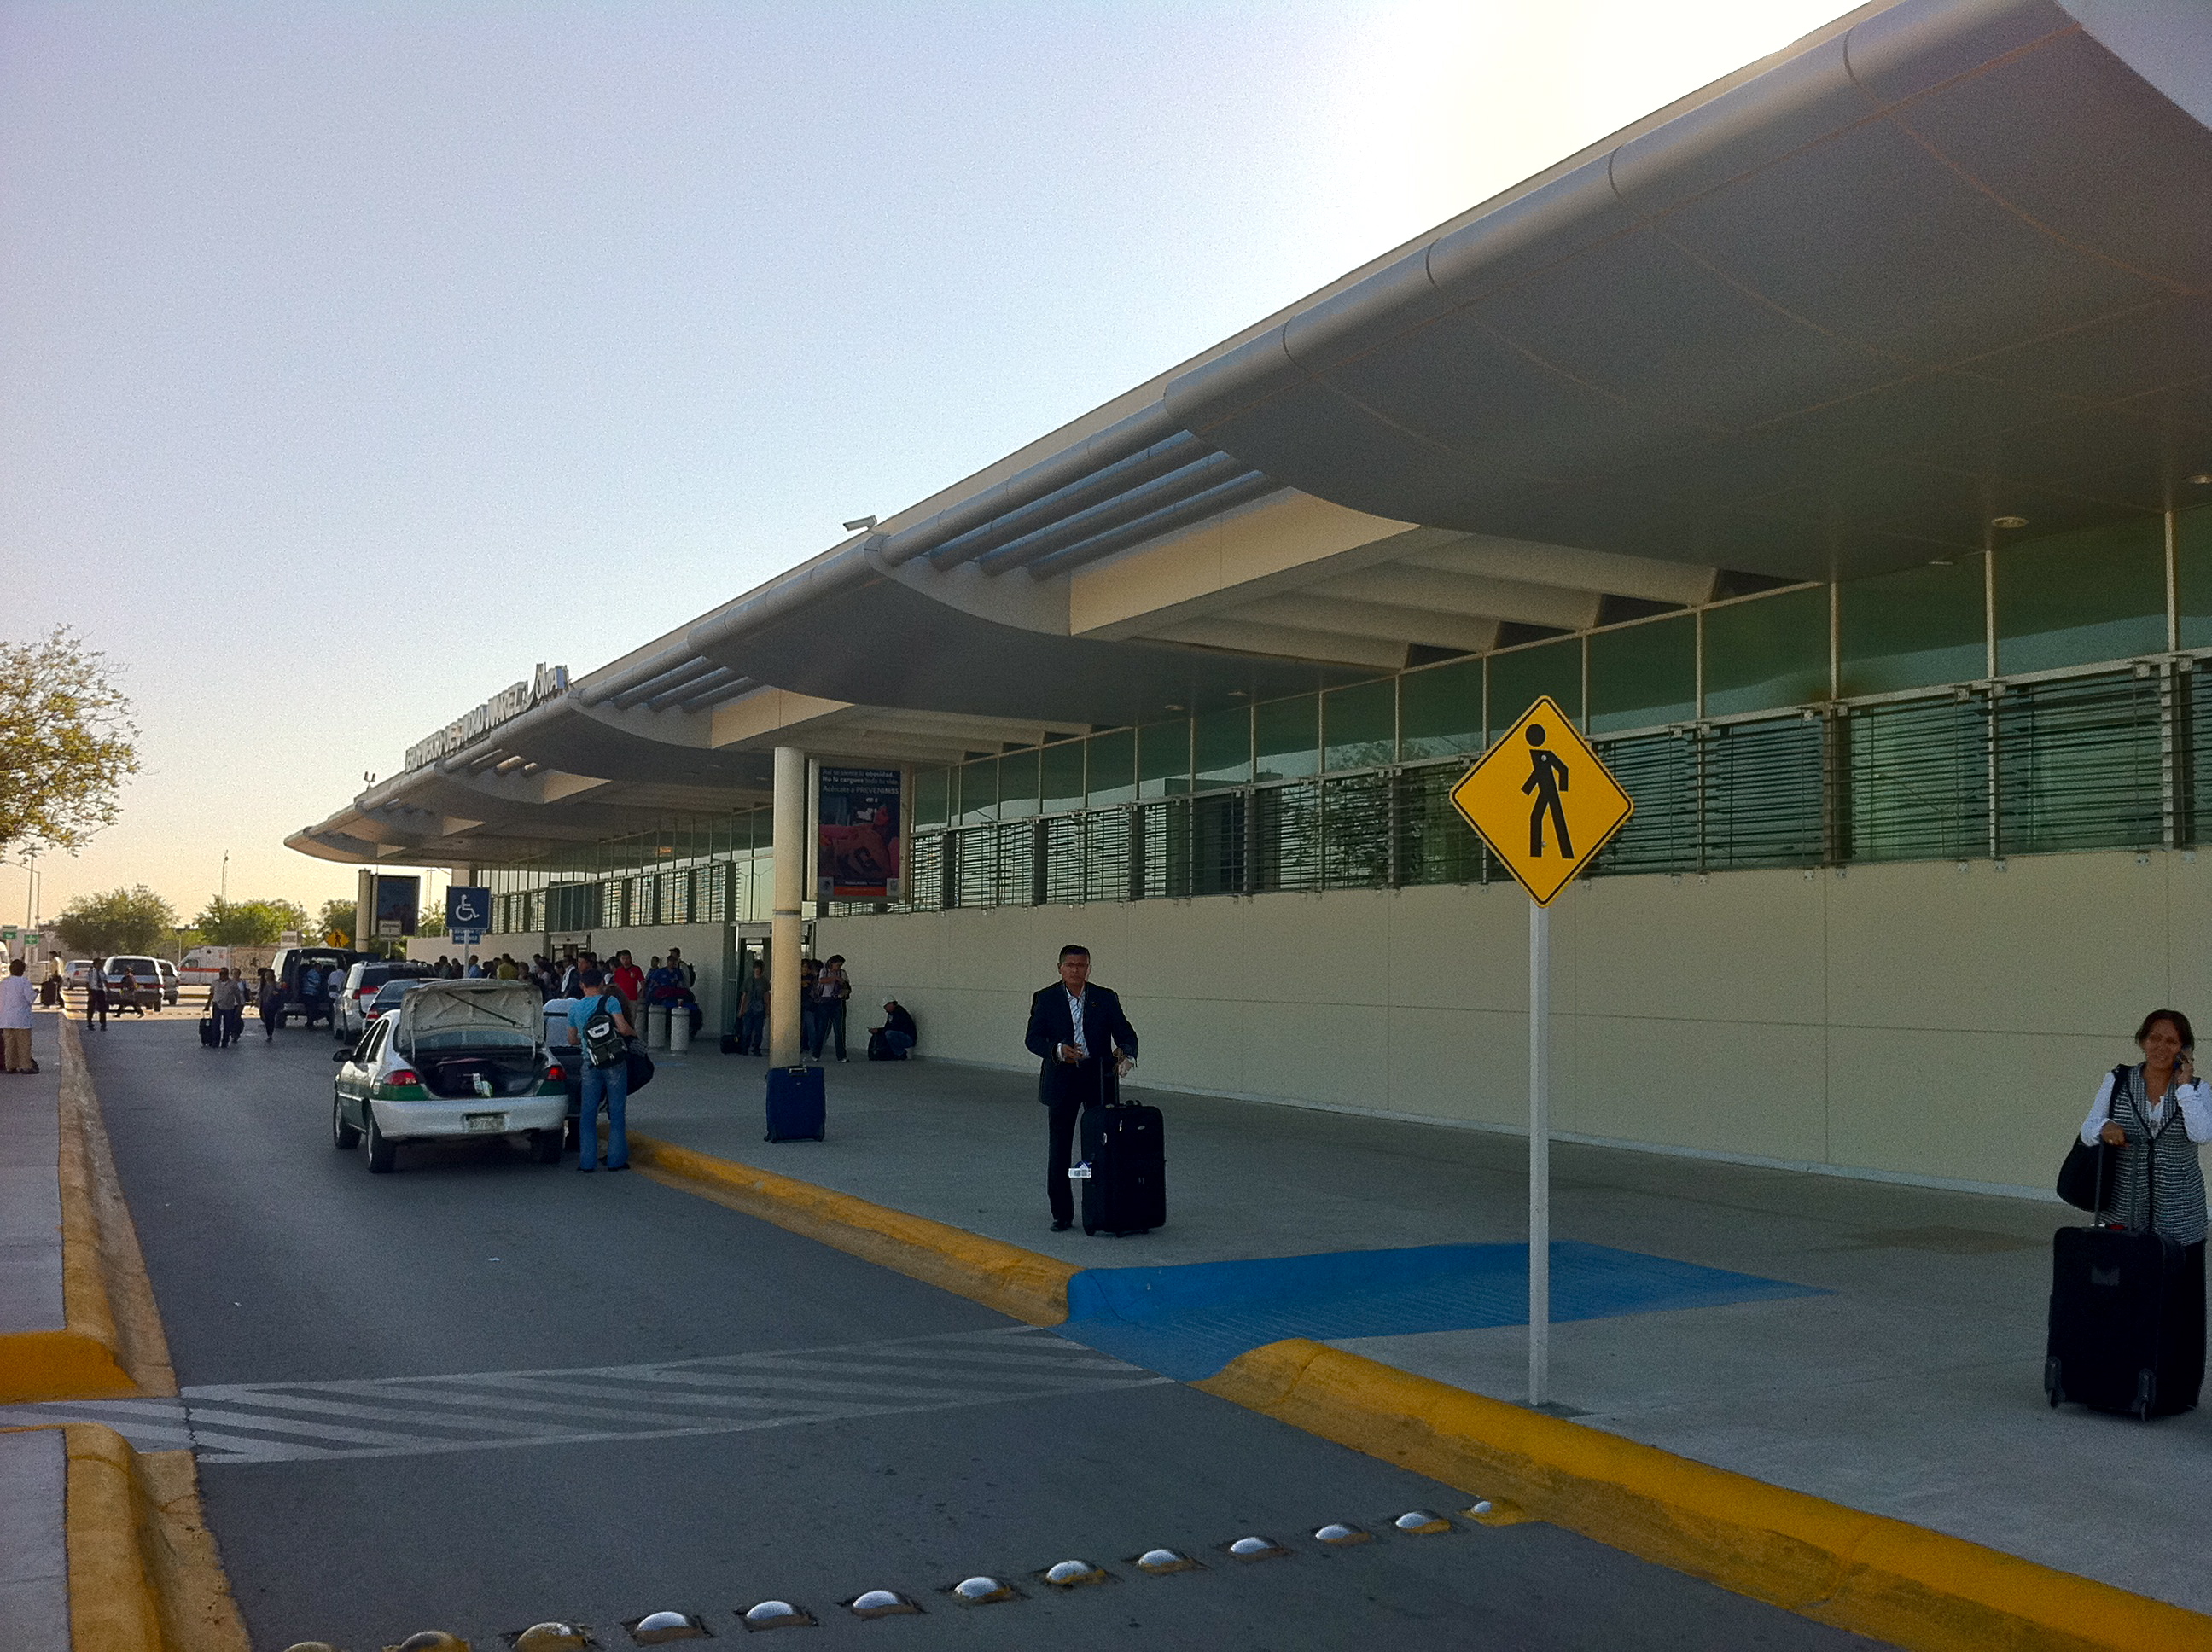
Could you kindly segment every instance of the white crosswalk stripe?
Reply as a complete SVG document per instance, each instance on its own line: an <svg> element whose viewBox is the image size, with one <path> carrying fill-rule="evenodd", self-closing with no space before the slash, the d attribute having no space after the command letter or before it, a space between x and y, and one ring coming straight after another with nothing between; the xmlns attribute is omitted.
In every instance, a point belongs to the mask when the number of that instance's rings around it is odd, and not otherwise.
<svg viewBox="0 0 2212 1652"><path fill-rule="evenodd" d="M0 1427L85 1420L114 1426L143 1451L191 1446L205 1464L239 1464L442 1454L607 1440L727 1433L1149 1386L1170 1381L1032 1327L856 1345L719 1356L617 1366L187 1387L179 1399L0 1406Z"/></svg>

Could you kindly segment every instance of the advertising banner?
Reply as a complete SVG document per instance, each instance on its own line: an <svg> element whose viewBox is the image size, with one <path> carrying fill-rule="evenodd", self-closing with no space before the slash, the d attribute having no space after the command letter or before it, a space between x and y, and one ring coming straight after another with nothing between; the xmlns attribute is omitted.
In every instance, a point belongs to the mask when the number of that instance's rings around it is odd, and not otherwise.
<svg viewBox="0 0 2212 1652"><path fill-rule="evenodd" d="M817 872L820 900L887 901L901 896L902 773L898 769L824 768L819 770Z"/></svg>
<svg viewBox="0 0 2212 1652"><path fill-rule="evenodd" d="M373 914L374 932L377 938L396 938L413 935L416 932L419 907L420 878L378 875L375 879L374 905Z"/></svg>

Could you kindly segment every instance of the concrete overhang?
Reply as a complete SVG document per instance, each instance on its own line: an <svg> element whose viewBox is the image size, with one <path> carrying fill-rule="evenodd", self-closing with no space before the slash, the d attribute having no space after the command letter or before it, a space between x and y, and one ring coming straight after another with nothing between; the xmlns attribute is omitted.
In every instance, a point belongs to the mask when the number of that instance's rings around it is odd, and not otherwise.
<svg viewBox="0 0 2212 1652"><path fill-rule="evenodd" d="M1855 14L1693 106L1611 141L1438 233L1361 281L1170 380L1164 398L1181 426L1281 482L1360 511L1435 526L1805 578L1856 574L1983 544L1994 516L2024 516L2040 531L2164 510L2184 477L2212 469L2212 8L2165 0L1907 0Z"/></svg>

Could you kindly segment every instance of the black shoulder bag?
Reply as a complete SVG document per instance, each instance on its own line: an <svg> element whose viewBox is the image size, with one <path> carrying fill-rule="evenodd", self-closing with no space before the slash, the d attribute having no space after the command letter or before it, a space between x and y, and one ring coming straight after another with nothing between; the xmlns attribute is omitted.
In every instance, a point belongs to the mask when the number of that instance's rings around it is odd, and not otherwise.
<svg viewBox="0 0 2212 1652"><path fill-rule="evenodd" d="M2093 1146L2080 1140L2077 1133L2060 1170L2055 1188L2061 1199L2070 1206L2093 1212L2110 1207L2117 1166L2106 1144L2100 1141ZM2112 1099L2116 1103L2124 1090L2128 1065L2122 1064L2112 1070Z"/></svg>

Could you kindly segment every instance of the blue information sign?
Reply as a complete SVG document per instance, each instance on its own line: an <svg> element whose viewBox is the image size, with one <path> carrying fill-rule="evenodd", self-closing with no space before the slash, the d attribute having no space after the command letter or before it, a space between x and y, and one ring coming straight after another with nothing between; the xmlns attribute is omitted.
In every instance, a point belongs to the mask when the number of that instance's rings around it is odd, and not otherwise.
<svg viewBox="0 0 2212 1652"><path fill-rule="evenodd" d="M488 888L474 886L449 886L447 895L447 925L449 938L464 944L480 942L489 924L491 893Z"/></svg>

